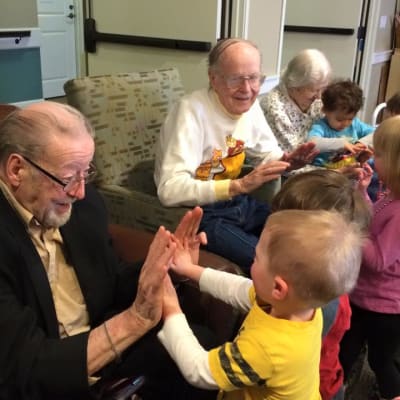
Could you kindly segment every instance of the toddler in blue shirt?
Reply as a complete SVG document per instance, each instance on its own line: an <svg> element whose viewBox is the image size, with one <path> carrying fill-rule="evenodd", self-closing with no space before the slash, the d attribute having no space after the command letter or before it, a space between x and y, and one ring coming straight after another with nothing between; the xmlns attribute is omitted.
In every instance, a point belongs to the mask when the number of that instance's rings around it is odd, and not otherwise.
<svg viewBox="0 0 400 400"><path fill-rule="evenodd" d="M372 134L375 128L361 121L356 115L363 105L363 93L361 88L355 83L349 80L337 80L329 85L322 94L323 110L325 116L314 123L308 135L309 141L315 142L320 154L314 159L313 164L322 167L336 169L359 162L364 162L373 154L368 145L372 144Z"/></svg>

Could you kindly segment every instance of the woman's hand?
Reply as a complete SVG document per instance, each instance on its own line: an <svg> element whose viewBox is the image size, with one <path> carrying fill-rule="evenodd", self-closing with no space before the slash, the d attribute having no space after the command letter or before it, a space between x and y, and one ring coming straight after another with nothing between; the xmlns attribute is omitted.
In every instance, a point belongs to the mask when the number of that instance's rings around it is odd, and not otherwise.
<svg viewBox="0 0 400 400"><path fill-rule="evenodd" d="M319 152L316 148L315 142L308 142L298 146L293 152L289 153L285 153L281 160L290 162L290 166L289 170L294 170L303 167L308 164L311 163Z"/></svg>

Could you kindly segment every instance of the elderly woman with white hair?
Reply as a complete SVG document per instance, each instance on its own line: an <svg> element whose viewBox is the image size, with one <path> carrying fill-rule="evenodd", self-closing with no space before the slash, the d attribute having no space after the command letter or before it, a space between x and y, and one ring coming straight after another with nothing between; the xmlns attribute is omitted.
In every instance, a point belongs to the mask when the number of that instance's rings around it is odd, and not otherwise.
<svg viewBox="0 0 400 400"><path fill-rule="evenodd" d="M324 88L328 85L331 75L331 67L329 62L323 53L315 49L305 49L296 55L282 72L279 84L268 93L260 98L260 104L264 112L267 121L270 127L283 150L289 152L293 151L299 144L306 142L308 132L313 122L322 117L322 110L321 94Z"/></svg>

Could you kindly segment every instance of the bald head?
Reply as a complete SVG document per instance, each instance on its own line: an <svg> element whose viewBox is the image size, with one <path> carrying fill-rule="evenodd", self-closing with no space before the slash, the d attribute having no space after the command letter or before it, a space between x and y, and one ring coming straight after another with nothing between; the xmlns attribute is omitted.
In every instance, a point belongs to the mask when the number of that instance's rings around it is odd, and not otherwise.
<svg viewBox="0 0 400 400"><path fill-rule="evenodd" d="M258 57L260 65L261 70L261 55L258 48L255 43L251 42L251 41L239 38L229 38L218 41L209 54L208 60L209 70L216 70L221 67L220 63L227 59L237 56L239 56L240 53L249 51L251 53L251 57Z"/></svg>
<svg viewBox="0 0 400 400"><path fill-rule="evenodd" d="M215 92L221 104L229 114L236 115L241 115L249 110L256 100L263 80L263 76L261 72L261 58L259 50L252 42L242 39L231 39L220 40L210 53L208 71L210 86Z"/></svg>
<svg viewBox="0 0 400 400"><path fill-rule="evenodd" d="M76 140L89 135L94 138L94 132L87 119L77 110L65 104L47 101L35 103L13 112L6 118L0 122L0 162L3 163L12 152L24 154L29 157L35 158L38 155L43 155L51 144L67 137Z"/></svg>
<svg viewBox="0 0 400 400"><path fill-rule="evenodd" d="M45 102L33 103L21 111L21 115L29 115L33 118L37 118L45 124L49 124L49 128L56 128L61 132L70 135L75 135L88 134L94 138L94 132L88 120L76 109L68 105L50 101L43 101Z"/></svg>

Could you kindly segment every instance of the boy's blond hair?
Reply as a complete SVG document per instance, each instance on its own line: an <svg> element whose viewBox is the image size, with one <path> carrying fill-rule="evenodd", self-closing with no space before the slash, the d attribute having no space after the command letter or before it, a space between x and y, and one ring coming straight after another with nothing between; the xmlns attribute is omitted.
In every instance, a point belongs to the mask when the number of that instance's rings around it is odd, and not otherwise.
<svg viewBox="0 0 400 400"><path fill-rule="evenodd" d="M268 232L266 250L269 261L269 269L274 275L278 275L285 279L296 295L305 305L312 307L318 307L345 293L349 292L355 285L359 272L363 239L359 224L347 221L342 215L335 211L315 210L311 211L299 210L283 210L270 215L265 228Z"/></svg>
<svg viewBox="0 0 400 400"><path fill-rule="evenodd" d="M357 222L363 230L367 231L370 223L371 215L370 207L363 195L355 186L353 179L335 170L325 169L317 169L294 175L289 177L280 190L274 197L271 206L271 212L287 209L310 210L330 210L339 212L350 221Z"/></svg>

